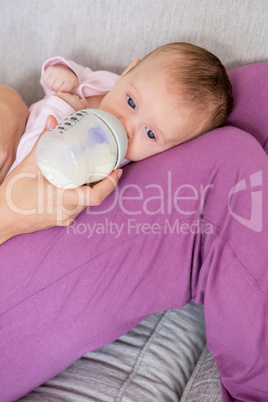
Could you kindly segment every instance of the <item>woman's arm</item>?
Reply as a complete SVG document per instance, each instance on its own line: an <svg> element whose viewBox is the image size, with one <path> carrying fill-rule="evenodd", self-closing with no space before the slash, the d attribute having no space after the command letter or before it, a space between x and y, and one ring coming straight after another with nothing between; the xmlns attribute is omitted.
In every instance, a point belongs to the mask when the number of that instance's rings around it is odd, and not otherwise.
<svg viewBox="0 0 268 402"><path fill-rule="evenodd" d="M20 234L33 232L55 226L66 226L72 222L88 205L94 206L100 204L115 188L121 175L122 170L117 170L113 172L105 179L92 187L84 186L74 189L63 190L54 186L47 181L40 172L36 159L36 144L30 153L5 179L0 187L0 245L10 238ZM43 133L48 129L54 127L57 123L56 118L50 117L47 122L46 127Z"/></svg>
<svg viewBox="0 0 268 402"><path fill-rule="evenodd" d="M0 184L3 181L8 171L15 159L16 152L19 141L25 129L26 122L29 115L29 109L17 92L8 86L0 83Z"/></svg>

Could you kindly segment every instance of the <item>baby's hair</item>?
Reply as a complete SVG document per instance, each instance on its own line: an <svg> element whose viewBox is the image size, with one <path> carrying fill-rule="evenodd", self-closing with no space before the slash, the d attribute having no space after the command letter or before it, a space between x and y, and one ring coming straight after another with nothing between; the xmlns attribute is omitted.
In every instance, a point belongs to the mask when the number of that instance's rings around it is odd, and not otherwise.
<svg viewBox="0 0 268 402"><path fill-rule="evenodd" d="M208 120L203 132L222 125L226 122L227 118L231 112L233 107L232 87L225 68L217 57L207 50L189 43L178 42L163 45L147 55L143 60L149 59L156 56L163 56L161 64L166 70L168 74L168 82L171 93L180 94L183 98L183 104L193 109L193 118L200 118Z"/></svg>

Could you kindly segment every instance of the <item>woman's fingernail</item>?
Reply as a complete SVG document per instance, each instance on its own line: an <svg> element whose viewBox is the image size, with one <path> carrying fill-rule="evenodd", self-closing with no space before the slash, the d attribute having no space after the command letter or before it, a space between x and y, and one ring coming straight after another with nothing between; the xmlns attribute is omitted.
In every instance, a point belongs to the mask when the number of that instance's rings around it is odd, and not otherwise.
<svg viewBox="0 0 268 402"><path fill-rule="evenodd" d="M123 171L124 170L120 169L119 168L117 176L119 181L120 177L121 178Z"/></svg>
<svg viewBox="0 0 268 402"><path fill-rule="evenodd" d="M45 126L46 129L50 129L51 127L52 122L52 118L50 114L47 118Z"/></svg>

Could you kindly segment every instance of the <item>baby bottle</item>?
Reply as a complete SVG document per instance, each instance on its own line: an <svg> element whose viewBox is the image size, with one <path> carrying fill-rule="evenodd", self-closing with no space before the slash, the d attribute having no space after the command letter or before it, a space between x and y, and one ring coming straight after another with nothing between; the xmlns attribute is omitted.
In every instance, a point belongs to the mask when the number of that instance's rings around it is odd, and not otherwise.
<svg viewBox="0 0 268 402"><path fill-rule="evenodd" d="M117 118L111 114L102 110L92 109L85 109L74 113L65 118L60 124L44 133L40 139L37 146L37 159L40 170L49 182L58 187L66 189L74 188L87 183L95 182L104 178L119 166L125 155L128 143L126 133L123 126Z"/></svg>

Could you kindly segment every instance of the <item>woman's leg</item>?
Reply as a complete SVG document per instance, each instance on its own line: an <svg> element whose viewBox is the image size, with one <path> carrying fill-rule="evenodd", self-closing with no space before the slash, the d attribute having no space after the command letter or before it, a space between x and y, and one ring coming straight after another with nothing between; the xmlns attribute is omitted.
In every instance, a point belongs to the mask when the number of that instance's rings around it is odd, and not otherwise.
<svg viewBox="0 0 268 402"><path fill-rule="evenodd" d="M0 346L1 363L0 370L0 392L4 400L14 400L61 371L85 353L112 341L130 329L148 315L157 311L183 306L193 298L198 303L204 303L209 346L216 360L223 383L235 398L244 393L245 399L259 400L265 389L268 370L267 362L261 358L267 356L267 342L265 343L267 304L267 256L266 245L268 225L268 162L266 154L254 138L238 129L224 128L211 132L167 152L126 167L117 190L98 208L87 209L68 228L55 228L33 234L18 236L1 245L1 270L0 293L1 297Z"/></svg>

